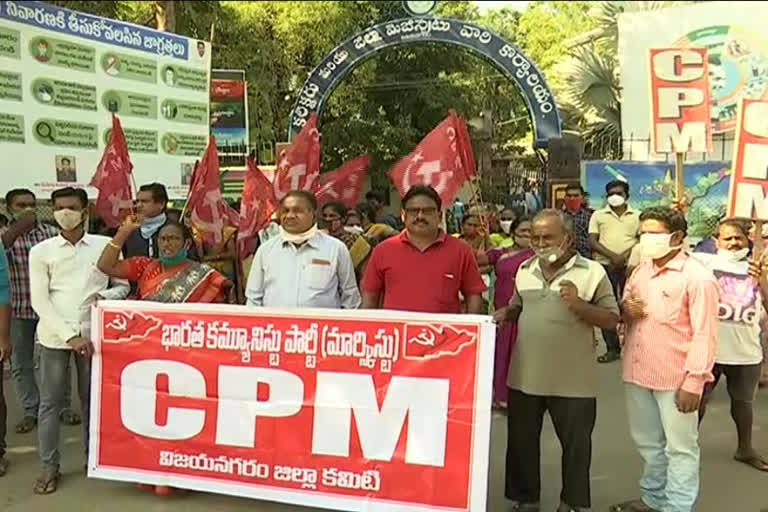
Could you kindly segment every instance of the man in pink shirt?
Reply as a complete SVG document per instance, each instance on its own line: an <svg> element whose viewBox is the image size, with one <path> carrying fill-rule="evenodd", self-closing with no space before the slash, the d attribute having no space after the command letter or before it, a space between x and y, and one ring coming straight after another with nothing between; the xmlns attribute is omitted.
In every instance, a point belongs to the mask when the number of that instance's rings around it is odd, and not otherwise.
<svg viewBox="0 0 768 512"><path fill-rule="evenodd" d="M640 217L640 240L642 260L627 283L622 304L623 314L628 330L623 362L623 378L626 384L626 395L631 434L646 465L640 483L641 499L612 506L612 512L691 512L698 495L699 479L698 409L704 385L713 380L712 372L718 332L718 284L712 272L682 249L687 227L684 215L668 208L657 207L645 210Z"/></svg>

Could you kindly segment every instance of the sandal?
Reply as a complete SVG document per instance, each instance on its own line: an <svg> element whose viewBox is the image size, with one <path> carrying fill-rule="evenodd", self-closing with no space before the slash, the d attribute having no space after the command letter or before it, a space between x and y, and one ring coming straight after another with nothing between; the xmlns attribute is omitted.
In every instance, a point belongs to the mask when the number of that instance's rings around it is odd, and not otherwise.
<svg viewBox="0 0 768 512"><path fill-rule="evenodd" d="M753 455L746 457L741 457L735 454L734 459L738 462L740 462L750 466L755 469L760 470L758 471L768 472L768 463L758 455Z"/></svg>
<svg viewBox="0 0 768 512"><path fill-rule="evenodd" d="M37 418L28 416L22 419L15 427L15 432L18 434L25 434L30 432L36 428L38 422Z"/></svg>
<svg viewBox="0 0 768 512"><path fill-rule="evenodd" d="M57 473L50 475L44 475L40 477L36 480L35 485L33 489L34 494L41 495L47 495L55 493L57 490L58 484L61 474L57 472Z"/></svg>
<svg viewBox="0 0 768 512"><path fill-rule="evenodd" d="M9 461L3 456L1 457L0 458L0 477L3 477L7 472L9 465Z"/></svg>
<svg viewBox="0 0 768 512"><path fill-rule="evenodd" d="M616 361L620 359L620 353L618 352L609 351L602 355L597 358L598 363L608 363Z"/></svg>
<svg viewBox="0 0 768 512"><path fill-rule="evenodd" d="M69 426L76 426L81 424L82 420L79 414L70 409L64 409L60 412L59 417L62 424Z"/></svg>

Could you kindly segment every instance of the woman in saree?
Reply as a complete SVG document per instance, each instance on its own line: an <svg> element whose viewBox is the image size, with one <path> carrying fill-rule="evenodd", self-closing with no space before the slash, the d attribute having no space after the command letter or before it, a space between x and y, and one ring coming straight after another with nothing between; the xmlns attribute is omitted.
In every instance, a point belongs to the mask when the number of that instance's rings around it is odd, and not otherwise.
<svg viewBox="0 0 768 512"><path fill-rule="evenodd" d="M399 232L387 224L376 222L376 215L375 211L371 205L367 203L360 203L357 208L361 221L365 236L375 244L398 233Z"/></svg>
<svg viewBox="0 0 768 512"><path fill-rule="evenodd" d="M530 248L531 230L531 219L527 217L518 217L512 224L510 229L514 242L512 246L504 248L493 249L484 254L478 254L477 258L479 266L488 265L493 265L496 277L494 299L494 304L496 309L507 306L515 291L515 283L516 275L522 263L531 258L534 254ZM495 407L506 408L507 394L507 378L511 352L517 337L517 323L508 323L497 329L494 371L493 399Z"/></svg>
<svg viewBox="0 0 768 512"><path fill-rule="evenodd" d="M158 232L159 258L135 257L119 260L123 244L140 225L138 219L129 217L121 226L112 240L105 248L98 262L99 270L111 277L126 279L138 285L138 300L168 303L225 303L233 283L211 267L188 259L187 253L193 243L192 235L187 227L177 222L167 221ZM136 484L140 489L153 490L157 495L166 496L173 494L174 489L166 486L153 486L142 484Z"/></svg>
<svg viewBox="0 0 768 512"><path fill-rule="evenodd" d="M356 273L359 282L364 272L365 266L372 251L372 247L365 237L359 234L355 230L346 229L347 213L346 207L341 202L331 202L324 205L321 210L322 218L328 230L328 234L342 241L346 246L349 251Z"/></svg>

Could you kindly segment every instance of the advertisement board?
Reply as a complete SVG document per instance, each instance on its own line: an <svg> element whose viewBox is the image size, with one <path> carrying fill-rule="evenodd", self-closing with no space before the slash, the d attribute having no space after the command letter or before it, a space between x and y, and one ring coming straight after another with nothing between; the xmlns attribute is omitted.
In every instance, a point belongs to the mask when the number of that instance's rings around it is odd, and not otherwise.
<svg viewBox="0 0 768 512"><path fill-rule="evenodd" d="M247 155L249 151L249 137L247 91L247 84L245 80L245 70L219 70L213 69L211 73L211 133L216 139L219 155Z"/></svg>
<svg viewBox="0 0 768 512"><path fill-rule="evenodd" d="M17 187L30 188L42 197L63 186L85 187L89 182L103 153L111 126L111 113L117 114L124 129L137 184L155 181L165 183L171 198L185 198L193 165L206 148L209 126L210 44L169 33L64 9L40 2L4 1L0 2L0 154L0 188L6 190ZM94 198L97 190L88 188L89 194Z"/></svg>
<svg viewBox="0 0 768 512"><path fill-rule="evenodd" d="M452 511L485 512L486 506L495 325L485 316L420 314L382 311L310 310L274 310L236 306L102 301L94 310L92 331L96 346L92 374L90 477L170 486L337 510L393 512Z"/></svg>
<svg viewBox="0 0 768 512"><path fill-rule="evenodd" d="M651 105L648 81L649 72L648 51L652 48L706 48L708 53L711 112L710 126L714 135L712 152L688 155L688 159L719 160L731 158L738 103L742 97L752 99L768 99L768 37L765 32L763 20L768 18L768 3L740 1L711 1L640 12L627 12L619 16L619 44L618 51L622 92L622 136L624 140L624 154L635 160L664 160L664 155L654 154L648 143L651 133Z"/></svg>

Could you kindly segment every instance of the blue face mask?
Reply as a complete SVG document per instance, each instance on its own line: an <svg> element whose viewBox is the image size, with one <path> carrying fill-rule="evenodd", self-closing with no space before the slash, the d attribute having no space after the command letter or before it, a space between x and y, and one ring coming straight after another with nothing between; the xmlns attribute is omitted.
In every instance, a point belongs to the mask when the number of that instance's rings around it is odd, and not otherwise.
<svg viewBox="0 0 768 512"><path fill-rule="evenodd" d="M167 257L161 254L159 255L159 259L162 264L167 267L175 266L180 264L186 260L188 255L188 252L186 248L182 248L177 254L171 257Z"/></svg>

